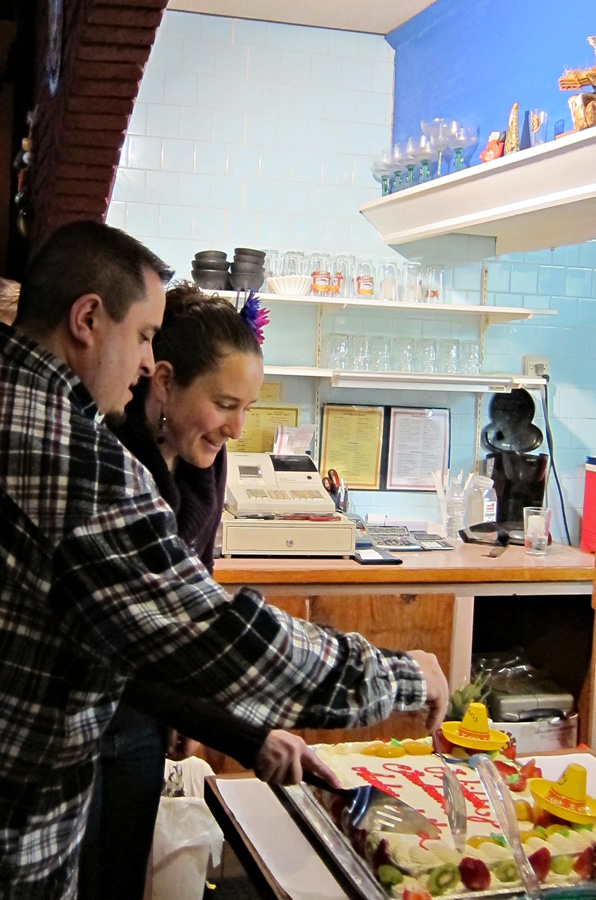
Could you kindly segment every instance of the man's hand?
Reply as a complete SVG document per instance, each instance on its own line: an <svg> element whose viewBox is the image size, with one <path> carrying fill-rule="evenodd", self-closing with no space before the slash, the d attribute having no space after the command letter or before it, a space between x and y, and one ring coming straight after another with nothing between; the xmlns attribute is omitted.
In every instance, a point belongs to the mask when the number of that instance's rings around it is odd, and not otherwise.
<svg viewBox="0 0 596 900"><path fill-rule="evenodd" d="M262 780L270 784L287 785L299 783L302 779L303 770L307 770L328 782L333 787L341 788L341 784L333 772L319 760L317 756L301 738L288 732L280 730L272 730L266 739L257 757L254 769L257 776Z"/></svg>
<svg viewBox="0 0 596 900"><path fill-rule="evenodd" d="M182 735L174 729L168 729L168 733L166 751L167 758L177 762L193 756L202 747L201 743Z"/></svg>
<svg viewBox="0 0 596 900"><path fill-rule="evenodd" d="M429 710L426 725L430 733L440 726L444 719L449 698L449 690L446 678L441 669L435 655L421 650L408 651L408 653L419 665L425 678L427 690L427 703Z"/></svg>

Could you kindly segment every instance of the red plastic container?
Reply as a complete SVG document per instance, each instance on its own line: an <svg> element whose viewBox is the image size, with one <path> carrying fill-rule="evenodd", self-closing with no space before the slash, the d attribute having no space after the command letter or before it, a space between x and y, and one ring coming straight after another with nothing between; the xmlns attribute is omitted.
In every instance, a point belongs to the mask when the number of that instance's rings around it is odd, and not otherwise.
<svg viewBox="0 0 596 900"><path fill-rule="evenodd" d="M596 551L596 457L586 456L584 497L580 544L580 548L585 551L593 553Z"/></svg>

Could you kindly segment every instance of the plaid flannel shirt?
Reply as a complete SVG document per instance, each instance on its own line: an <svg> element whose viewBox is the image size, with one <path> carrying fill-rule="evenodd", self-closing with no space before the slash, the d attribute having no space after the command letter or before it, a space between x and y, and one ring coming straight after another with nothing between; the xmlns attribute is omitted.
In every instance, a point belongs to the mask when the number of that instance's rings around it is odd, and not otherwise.
<svg viewBox="0 0 596 900"><path fill-rule="evenodd" d="M149 472L132 457L101 422L88 391L63 363L13 330L0 325L0 900L61 900L75 896L78 849L84 827L98 741L118 702L126 677L134 675L225 705L249 722L274 727L342 727L379 721L394 709L418 709L425 701L425 685L418 665L407 655L376 650L357 634L337 635L268 607L258 593L245 587L233 598L217 585L178 537L173 512L159 496Z"/></svg>

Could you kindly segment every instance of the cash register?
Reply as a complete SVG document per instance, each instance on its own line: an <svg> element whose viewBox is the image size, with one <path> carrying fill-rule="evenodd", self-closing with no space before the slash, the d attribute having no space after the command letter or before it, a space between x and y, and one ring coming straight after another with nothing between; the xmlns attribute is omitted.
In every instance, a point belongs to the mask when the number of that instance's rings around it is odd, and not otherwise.
<svg viewBox="0 0 596 900"><path fill-rule="evenodd" d="M325 488L316 465L308 454L286 455L266 453L236 452L228 454L228 469L225 508L222 518L222 556L291 556L348 557L354 554L356 527L347 516L337 511L333 499Z"/></svg>

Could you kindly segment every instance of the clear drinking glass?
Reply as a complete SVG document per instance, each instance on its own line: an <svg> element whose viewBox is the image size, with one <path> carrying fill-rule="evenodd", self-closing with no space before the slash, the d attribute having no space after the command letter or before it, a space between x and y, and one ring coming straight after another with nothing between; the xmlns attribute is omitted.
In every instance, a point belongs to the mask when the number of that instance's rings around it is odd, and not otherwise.
<svg viewBox="0 0 596 900"><path fill-rule="evenodd" d="M346 254L338 254L332 262L331 267L331 293L337 296L345 298L352 296L353 290L353 281L351 257Z"/></svg>
<svg viewBox="0 0 596 900"><path fill-rule="evenodd" d="M312 279L312 284L311 293L314 295L328 295L331 290L331 267L329 254L325 253L313 253L309 259L309 268Z"/></svg>
<svg viewBox="0 0 596 900"><path fill-rule="evenodd" d="M422 287L421 296L422 302L433 303L443 303L445 300L444 287L444 271L442 267L437 265L427 265L422 272Z"/></svg>
<svg viewBox="0 0 596 900"><path fill-rule="evenodd" d="M551 509L546 507L524 507L523 511L524 521L524 543L525 551L528 555L537 556L545 556L550 529L551 513Z"/></svg>
<svg viewBox="0 0 596 900"><path fill-rule="evenodd" d="M277 250L273 249L268 249L266 252L264 264L265 268L265 279L271 277L275 277L279 275L279 254Z"/></svg>
<svg viewBox="0 0 596 900"><path fill-rule="evenodd" d="M437 371L440 373L453 374L458 374L459 348L459 342L457 339L448 338L438 340L436 349L437 363Z"/></svg>
<svg viewBox="0 0 596 900"><path fill-rule="evenodd" d="M462 341L460 345L460 359L459 370L460 374L471 375L478 375L481 371L481 350L480 343L476 341Z"/></svg>
<svg viewBox="0 0 596 900"><path fill-rule="evenodd" d="M356 334L350 337L350 369L354 371L370 371L371 364L371 360L369 340L365 335L360 334Z"/></svg>
<svg viewBox="0 0 596 900"><path fill-rule="evenodd" d="M362 299L374 299L374 265L372 259L366 258L356 259L354 274L354 284L355 290L354 297Z"/></svg>
<svg viewBox="0 0 596 900"><path fill-rule="evenodd" d="M422 373L434 374L437 370L436 363L436 343L435 339L422 337L416 341L416 349L414 371Z"/></svg>
<svg viewBox="0 0 596 900"><path fill-rule="evenodd" d="M398 298L398 285L397 264L392 260L385 260L379 267L379 286L378 290L379 294L379 299L386 302L395 302Z"/></svg>
<svg viewBox="0 0 596 900"><path fill-rule="evenodd" d="M381 335L371 336L369 343L370 351L370 367L371 371L391 371L391 348L390 339Z"/></svg>
<svg viewBox="0 0 596 900"><path fill-rule="evenodd" d="M413 372L414 343L411 337L401 336L392 338L391 343L391 370L396 372L405 373Z"/></svg>
<svg viewBox="0 0 596 900"><path fill-rule="evenodd" d="M321 362L322 366L336 370L344 370L348 369L349 363L349 344L347 335L339 333L330 333L323 336L322 347Z"/></svg>
<svg viewBox="0 0 596 900"><path fill-rule="evenodd" d="M544 143L547 139L547 114L546 110L534 109L530 111L530 138L531 146L535 146Z"/></svg>
<svg viewBox="0 0 596 900"><path fill-rule="evenodd" d="M422 289L421 284L421 264L415 261L405 262L402 268L403 298L403 302L420 302Z"/></svg>
<svg viewBox="0 0 596 900"><path fill-rule="evenodd" d="M282 261L282 276L294 276L302 274L300 270L300 264L297 251L286 251L283 256Z"/></svg>

